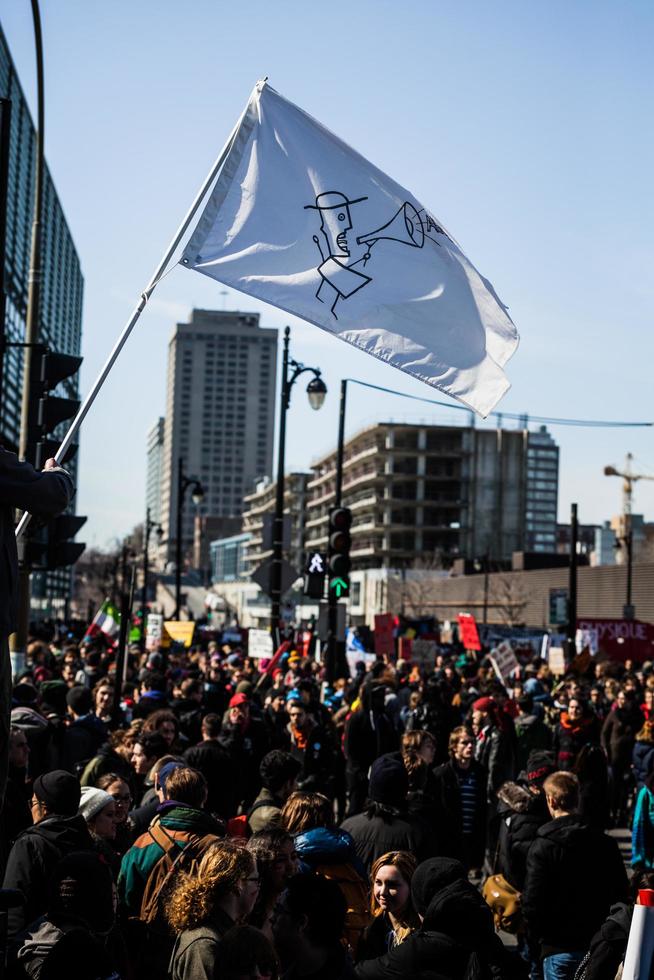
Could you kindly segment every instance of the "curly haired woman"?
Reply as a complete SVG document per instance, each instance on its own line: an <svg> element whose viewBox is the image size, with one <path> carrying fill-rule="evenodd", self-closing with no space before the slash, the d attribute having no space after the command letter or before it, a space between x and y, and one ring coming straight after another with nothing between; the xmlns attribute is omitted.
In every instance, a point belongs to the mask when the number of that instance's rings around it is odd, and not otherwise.
<svg viewBox="0 0 654 980"><path fill-rule="evenodd" d="M214 977L222 937L236 924L241 922L250 914L259 893L259 877L255 860L252 854L236 842L224 840L210 846L202 858L195 874L184 873L180 875L170 895L165 914L173 931L178 933L169 968L171 980L195 980Z"/></svg>

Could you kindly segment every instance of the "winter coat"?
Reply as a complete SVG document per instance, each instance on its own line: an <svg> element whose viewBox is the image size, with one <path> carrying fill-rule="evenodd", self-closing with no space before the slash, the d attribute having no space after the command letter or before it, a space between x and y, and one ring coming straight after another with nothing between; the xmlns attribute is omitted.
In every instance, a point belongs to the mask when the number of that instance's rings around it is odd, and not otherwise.
<svg viewBox="0 0 654 980"><path fill-rule="evenodd" d="M373 762L380 756L395 751L398 747L399 738L396 730L390 718L383 709L373 708L373 692L370 685L363 685L360 693L361 707L350 714L346 722L344 737L344 752L348 770L366 775Z"/></svg>
<svg viewBox="0 0 654 980"><path fill-rule="evenodd" d="M290 744L289 752L302 767L297 779L298 790L306 792L322 792L329 796L333 796L333 789L336 767L336 757L337 751L332 734L320 725L314 723L311 718L312 727L305 733L306 745L303 749L297 745L290 722L288 728Z"/></svg>
<svg viewBox="0 0 654 980"><path fill-rule="evenodd" d="M55 867L62 858L75 851L93 850L93 842L83 817L77 815L70 817L52 814L27 829L18 837L9 854L3 885L4 889L18 889L26 897L24 906L9 910L8 933L13 936L46 912L49 884Z"/></svg>
<svg viewBox="0 0 654 980"><path fill-rule="evenodd" d="M200 741L202 736L201 725L203 714L202 706L195 698L182 698L172 702L170 707L178 719L181 733L188 740L188 744L194 745Z"/></svg>
<svg viewBox="0 0 654 980"><path fill-rule="evenodd" d="M494 725L489 725L479 733L475 747L475 759L484 769L486 773L486 795L487 803L494 806L496 802L496 794L502 784L508 780L515 778L516 771L514 739L511 734Z"/></svg>
<svg viewBox="0 0 654 980"><path fill-rule="evenodd" d="M596 715L589 715L576 722L571 722L565 710L561 715L560 721L555 731L554 744L558 769L568 771L572 770L578 754L583 746L587 744L599 744L599 723Z"/></svg>
<svg viewBox="0 0 654 980"><path fill-rule="evenodd" d="M259 765L269 747L267 730L263 722L251 716L245 727L229 722L224 723L219 739L220 744L229 756L236 770L235 788L235 799L237 803L243 801L248 804L254 800L260 787Z"/></svg>
<svg viewBox="0 0 654 980"><path fill-rule="evenodd" d="M654 868L654 794L647 786L643 786L637 794L632 827L632 853L631 862L634 867Z"/></svg>
<svg viewBox="0 0 654 980"><path fill-rule="evenodd" d="M84 768L97 754L103 744L107 741L108 733L108 727L95 713L90 713L74 720L63 732L60 754L60 767L70 772L82 771L81 763L84 763Z"/></svg>
<svg viewBox="0 0 654 980"><path fill-rule="evenodd" d="M105 945L79 924L56 924L44 916L33 922L20 938L20 946L16 952L16 965L10 975L24 977L33 980L58 980L62 977L72 980L87 980L92 976L98 980L114 980L117 976L114 965Z"/></svg>
<svg viewBox="0 0 654 980"><path fill-rule="evenodd" d="M636 704L613 708L604 722L601 733L601 744L605 751L611 767L623 770L629 767L636 736L643 726L645 719Z"/></svg>
<svg viewBox="0 0 654 980"><path fill-rule="evenodd" d="M348 818L341 825L341 829L347 832L353 839L356 851L368 875L375 860L382 855L392 850L407 850L412 852L419 862L434 855L436 851L433 836L428 834L422 824L406 814L373 806L364 812Z"/></svg>
<svg viewBox="0 0 654 980"><path fill-rule="evenodd" d="M654 770L654 744L647 742L637 740L634 745L632 755L633 774L638 788L645 784L646 779Z"/></svg>
<svg viewBox="0 0 654 980"><path fill-rule="evenodd" d="M14 512L17 508L42 517L53 517L65 510L75 494L73 482L67 471L59 467L52 471L38 472L29 462L20 462L15 454L0 448L0 636L7 636L16 630L17 624L17 605L18 563L14 519Z"/></svg>
<svg viewBox="0 0 654 980"><path fill-rule="evenodd" d="M543 957L556 953L586 950L592 937L607 916L612 904L627 897L627 877L617 843L602 832L583 825L575 814L554 819L540 827L528 853L525 886L522 895L522 907L532 942L539 942Z"/></svg>
<svg viewBox="0 0 654 980"><path fill-rule="evenodd" d="M342 892L347 907L344 937L352 951L357 951L364 932L370 923L371 917L369 909L367 876L357 854L353 838L342 829L320 827L295 836L295 846L300 862L300 869L302 873L314 872L336 883Z"/></svg>
<svg viewBox="0 0 654 980"><path fill-rule="evenodd" d="M22 832L32 825L32 817L29 803L31 794L26 780L26 770L9 766L4 802L0 814L0 876L4 870L11 845Z"/></svg>
<svg viewBox="0 0 654 980"><path fill-rule="evenodd" d="M163 854L163 850L147 830L135 842L123 857L118 882L118 893L121 903L130 915L138 917L146 885L151 872ZM193 840L214 834L217 840L224 837L224 828L213 816L197 809L171 801L162 805L156 819L181 849Z"/></svg>
<svg viewBox="0 0 654 980"><path fill-rule="evenodd" d="M434 769L436 787L436 832L438 847L438 854L467 862L473 867L482 867L486 838L486 815L487 811L486 792L486 775L481 765L473 759L470 766L476 777L475 810L471 837L464 848L462 806L456 764L452 760Z"/></svg>
<svg viewBox="0 0 654 980"><path fill-rule="evenodd" d="M396 980L400 977L413 980L460 980L465 976L472 954L485 966L481 973L482 977L500 977L504 980L510 975L506 965L506 957L500 940L495 934L491 910L475 887L466 880L459 880L438 891L427 908L421 929L413 933L401 944L380 958L359 962L355 968L355 976L361 980Z"/></svg>
<svg viewBox="0 0 654 980"><path fill-rule="evenodd" d="M507 782L500 789L498 793L500 824L498 842L498 860L495 871L500 873L516 888L521 892L524 887L528 852L540 826L551 820L543 792L536 795L532 794L527 787L515 782Z"/></svg>
<svg viewBox="0 0 654 980"><path fill-rule="evenodd" d="M366 930L357 950L357 962L377 958L385 955L398 945L391 921L387 913L383 912L375 917Z"/></svg>
<svg viewBox="0 0 654 980"><path fill-rule="evenodd" d="M169 972L171 980L212 980L219 975L216 968L221 941L224 936L236 923L222 910L216 909L210 921L197 928L185 930L178 935L171 958Z"/></svg>

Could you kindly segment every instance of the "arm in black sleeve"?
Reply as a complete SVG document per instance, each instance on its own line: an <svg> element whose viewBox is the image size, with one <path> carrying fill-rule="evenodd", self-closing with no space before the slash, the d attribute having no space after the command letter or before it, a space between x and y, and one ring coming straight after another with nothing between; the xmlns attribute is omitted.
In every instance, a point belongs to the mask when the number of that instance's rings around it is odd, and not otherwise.
<svg viewBox="0 0 654 980"><path fill-rule="evenodd" d="M38 471L27 462L20 462L14 454L0 450L0 504L8 505L43 516L54 516L64 511L72 499L74 492L74 487L71 477L63 468L42 472Z"/></svg>

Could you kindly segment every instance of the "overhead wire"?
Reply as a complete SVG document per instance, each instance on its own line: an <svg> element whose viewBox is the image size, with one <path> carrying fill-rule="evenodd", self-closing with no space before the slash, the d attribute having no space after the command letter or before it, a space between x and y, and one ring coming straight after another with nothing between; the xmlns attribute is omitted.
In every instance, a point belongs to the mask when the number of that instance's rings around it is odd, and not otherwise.
<svg viewBox="0 0 654 980"><path fill-rule="evenodd" d="M488 414L499 421L514 420L525 424L529 422L552 425L561 425L594 428L617 428L626 427L635 428L652 427L653 422L579 419L537 416L526 413L516 413L500 411L493 411ZM348 382L372 389L399 396L404 398L445 408L472 413L472 409L462 405L444 402L415 395L378 385L355 378L345 378Z"/></svg>

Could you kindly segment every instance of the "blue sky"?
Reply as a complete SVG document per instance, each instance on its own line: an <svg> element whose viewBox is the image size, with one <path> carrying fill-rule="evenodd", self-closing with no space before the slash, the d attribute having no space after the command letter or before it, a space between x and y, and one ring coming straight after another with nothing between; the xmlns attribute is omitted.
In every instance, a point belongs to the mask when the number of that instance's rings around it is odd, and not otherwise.
<svg viewBox="0 0 654 980"><path fill-rule="evenodd" d="M59 0L42 6L46 66L46 155L77 246L86 280L82 388L88 389L258 79L267 74L273 87L316 117L415 194L441 219L509 307L522 341L507 370L513 386L500 408L537 415L652 420L654 259L652 182L654 138L652 134L654 7L646 2L467 3L360 1L355 5L296 2L229 4L205 1ZM288 427L287 467L302 470L335 442L341 374L436 398L439 394L311 326L250 299L177 267L159 287L82 429L79 511L90 516L82 536L89 543L102 544L143 519L146 430L164 408L167 347L173 323L187 318L190 307L258 309L266 326L291 324L293 356L321 367L330 392L323 411L312 414L301 391L295 391ZM620 509L620 482L602 476L602 467L633 451L639 470L654 474L653 430L587 430L552 428L561 449L560 516L578 499L581 521L605 520ZM460 414L360 389L353 390L348 407L348 432L381 419L453 423ZM0 18L29 101L33 106L34 70L29 1L4 3ZM637 486L634 510L653 516L654 483Z"/></svg>

